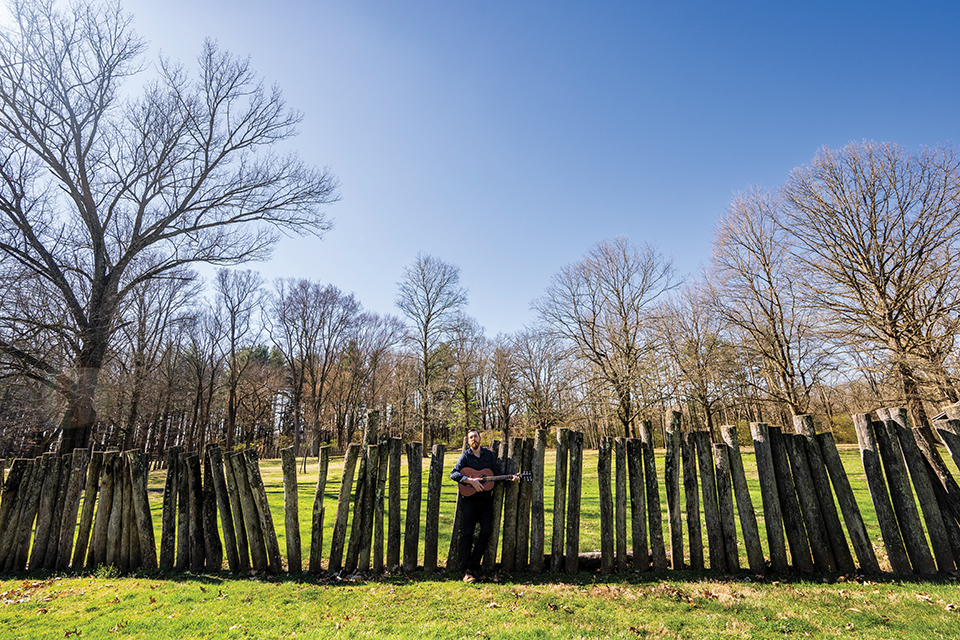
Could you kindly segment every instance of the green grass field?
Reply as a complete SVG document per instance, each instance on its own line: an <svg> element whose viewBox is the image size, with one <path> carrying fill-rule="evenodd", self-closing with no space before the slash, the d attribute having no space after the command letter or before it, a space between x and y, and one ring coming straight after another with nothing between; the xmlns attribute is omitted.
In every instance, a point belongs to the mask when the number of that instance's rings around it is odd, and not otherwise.
<svg viewBox="0 0 960 640"><path fill-rule="evenodd" d="M407 637L412 638L777 638L781 637L960 638L960 593L953 577L927 582L788 576L759 579L745 574L734 577L678 571L606 576L585 572L572 576L516 574L469 586L446 574L337 579L300 575L231 577L229 573L119 576L105 569L83 576L41 574L12 576L0 581L0 638L130 637L173 638ZM599 507L596 451L585 451L580 551L599 550ZM882 566L887 566L857 450L846 448L841 453ZM264 460L261 467L282 551L286 550L283 532L283 491L279 461ZM302 556L309 557L309 521L317 473L315 461L299 479ZM325 495L324 562L328 556L342 462L332 460ZM440 528L440 559L446 559L457 487L449 481L444 484ZM546 478L546 549L550 549L553 461L548 451ZM159 541L160 495L164 472L151 473L151 499ZM743 456L758 512L761 505L752 454ZM444 467L448 470L456 459L448 454Z"/></svg>

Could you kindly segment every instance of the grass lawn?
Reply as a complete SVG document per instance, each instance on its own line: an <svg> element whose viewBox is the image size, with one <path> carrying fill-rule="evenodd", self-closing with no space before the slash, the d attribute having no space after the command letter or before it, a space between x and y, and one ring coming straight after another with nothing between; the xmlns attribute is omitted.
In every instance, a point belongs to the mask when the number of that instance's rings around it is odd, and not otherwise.
<svg viewBox="0 0 960 640"><path fill-rule="evenodd" d="M131 637L169 638L294 637L537 638L609 638L668 637L695 638L853 637L862 638L960 638L960 594L954 579L925 582L788 576L762 579L745 575L734 577L678 571L607 576L584 572L575 576L504 575L501 582L466 585L441 573L340 580L314 576L232 577L228 573L120 576L103 569L85 576L26 574L0 579L0 638ZM596 451L585 451L580 551L600 550ZM882 567L889 569L856 448L840 450ZM279 461L264 460L261 467L281 548L285 554L282 482ZM299 479L302 556L308 558L311 513L317 468L315 460ZM324 563L328 557L342 462L331 460L325 499ZM441 565L446 557L457 489L449 480L443 487L439 553ZM548 451L546 477L546 550L551 546L553 455ZM158 542L163 471L150 474L151 497ZM753 456L745 449L744 461L758 514L761 506ZM449 452L444 465L448 471L456 459ZM660 495L667 543L665 498ZM662 477L663 461L658 457L658 472ZM766 552L762 518L758 518Z"/></svg>

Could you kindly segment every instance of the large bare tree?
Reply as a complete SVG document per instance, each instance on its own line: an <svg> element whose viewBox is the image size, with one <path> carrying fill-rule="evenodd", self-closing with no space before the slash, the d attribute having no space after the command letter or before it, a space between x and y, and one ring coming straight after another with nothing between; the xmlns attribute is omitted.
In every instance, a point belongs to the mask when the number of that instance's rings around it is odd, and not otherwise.
<svg viewBox="0 0 960 640"><path fill-rule="evenodd" d="M911 154L895 144L853 143L839 150L822 149L808 166L796 169L787 182L784 226L797 243L795 253L820 304L828 311L837 337L849 344L871 345L886 354L900 385L901 397L917 426L927 425L922 393L924 385L933 382L924 373L942 371L944 351L957 334L960 305L960 281L957 277L960 242L960 159L951 147L930 148ZM940 400L956 401L956 391L945 381L939 385Z"/></svg>
<svg viewBox="0 0 960 640"><path fill-rule="evenodd" d="M542 320L554 333L574 346L579 356L592 363L608 388L616 405L616 416L625 436L630 438L633 425L641 408L636 401L636 387L640 373L640 359L645 352L652 348L650 325L647 315L651 303L674 286L674 275L671 261L665 258L650 245L636 245L623 236L611 241L603 241L594 246L581 261L563 268L553 278L545 294L533 303Z"/></svg>
<svg viewBox="0 0 960 640"><path fill-rule="evenodd" d="M266 88L244 59L227 54L211 41L202 47L195 76L168 60L160 60L155 75L138 94L124 84L144 68L144 46L119 4L79 1L61 10L53 0L14 0L9 6L13 22L0 36L0 268L37 281L65 318L55 324L23 318L18 328L24 333L41 332L67 349L72 365L69 371L37 354L18 351L16 336L2 336L0 348L43 376L69 400L63 421L62 452L87 444L96 418L94 400L100 370L110 346L121 301L142 282L194 261L228 264L266 256L280 229L321 234L330 227L321 207L336 199L337 180L329 173L306 165L295 155L277 149L295 134L300 115L288 109L278 88Z"/></svg>
<svg viewBox="0 0 960 640"><path fill-rule="evenodd" d="M414 346L418 365L420 401L419 412L424 456L428 453L433 441L431 405L431 383L440 361L438 347L452 329L458 317L458 312L467 302L466 290L460 286L460 275L459 268L428 254L418 253L415 261L404 269L395 303L412 325L408 340Z"/></svg>

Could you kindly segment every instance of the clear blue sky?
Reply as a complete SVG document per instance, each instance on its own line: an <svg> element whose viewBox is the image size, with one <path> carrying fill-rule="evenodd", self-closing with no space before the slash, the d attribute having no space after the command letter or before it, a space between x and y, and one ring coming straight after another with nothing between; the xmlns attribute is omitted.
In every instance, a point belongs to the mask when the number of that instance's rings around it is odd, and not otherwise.
<svg viewBox="0 0 960 640"><path fill-rule="evenodd" d="M897 142L908 148L960 141L960 2L715 1L597 2L498 0L373 1L123 0L151 51L191 63L208 35L232 52L250 56L255 70L282 88L289 103L305 115L295 147L310 163L329 166L342 180L342 201L328 208L337 225L325 238L284 239L270 263L251 265L268 277L308 277L355 293L366 309L399 315L393 303L401 271L421 250L458 266L470 299L468 310L491 334L514 331L533 320L529 305L562 266L578 260L596 241L621 235L657 246L686 275L710 259L712 228L735 192L757 185L776 186L820 148L865 139Z"/></svg>

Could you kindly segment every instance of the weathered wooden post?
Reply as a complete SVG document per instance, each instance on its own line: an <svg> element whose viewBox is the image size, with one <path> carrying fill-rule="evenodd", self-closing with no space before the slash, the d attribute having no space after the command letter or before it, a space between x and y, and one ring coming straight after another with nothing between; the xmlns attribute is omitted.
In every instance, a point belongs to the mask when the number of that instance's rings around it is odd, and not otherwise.
<svg viewBox="0 0 960 640"><path fill-rule="evenodd" d="M723 542L723 536L720 524L719 507L712 450L712 445L709 432L704 430L693 431L699 465L704 519L706 527L708 540L710 569L723 572L727 571L726 558Z"/></svg>
<svg viewBox="0 0 960 640"><path fill-rule="evenodd" d="M245 572L251 569L251 559L250 544L245 525L244 510L242 492L242 480L238 475L238 467L235 457L231 452L222 457L225 480L228 494L233 525L236 537L238 560L238 572Z"/></svg>
<svg viewBox="0 0 960 640"><path fill-rule="evenodd" d="M176 513L178 482L178 471L179 455L181 451L181 447L172 447L166 451L166 474L162 502L160 551L159 558L159 568L165 572L173 569L175 562L176 536Z"/></svg>
<svg viewBox="0 0 960 640"><path fill-rule="evenodd" d="M614 567L614 527L613 498L611 488L611 462L613 439L604 435L600 440L600 448L598 452L598 471L600 515L601 565L601 573L608 574L612 572Z"/></svg>
<svg viewBox="0 0 960 640"><path fill-rule="evenodd" d="M324 497L329 465L329 445L320 447L318 459L318 479L316 487L312 511L311 544L308 568L311 573L319 573L322 569L323 524L325 517Z"/></svg>
<svg viewBox="0 0 960 640"><path fill-rule="evenodd" d="M282 563L278 540L267 498L265 489L259 469L259 463L256 450L249 448L244 451L244 456L247 474L264 537L268 561L268 569L274 573L279 573L282 569Z"/></svg>
<svg viewBox="0 0 960 640"><path fill-rule="evenodd" d="M728 459L730 466L730 473L736 498L737 510L750 571L757 575L763 575L766 570L757 521L745 474L735 425L723 425L721 429L721 434L728 453Z"/></svg>
<svg viewBox="0 0 960 640"><path fill-rule="evenodd" d="M139 566L148 570L157 568L157 559L153 523L151 515L144 471L144 454L138 450L132 450L125 453L129 470L132 488L131 500L133 504L140 554L140 561Z"/></svg>
<svg viewBox="0 0 960 640"><path fill-rule="evenodd" d="M547 430L539 429L535 431L532 472L533 476L532 485L531 512L530 563L530 571L536 573L542 572L544 567L545 531L544 478L544 467Z"/></svg>
<svg viewBox="0 0 960 640"><path fill-rule="evenodd" d="M33 458L31 462L31 468L29 481L25 483L26 489L23 495L22 503L20 507L20 518L8 560L13 559L9 566L9 570L22 571L26 569L29 555L30 543L30 537L33 530L33 524L36 518L40 500L40 495L43 483L41 475L44 471L41 458Z"/></svg>
<svg viewBox="0 0 960 640"><path fill-rule="evenodd" d="M424 541L424 571L432 572L437 571L440 501L441 491L444 478L443 468L445 449L443 444L435 444L432 449L432 453L428 481Z"/></svg>
<svg viewBox="0 0 960 640"><path fill-rule="evenodd" d="M715 469L718 500L718 509L726 566L728 572L738 572L740 567L736 528L729 456L727 448L724 444L714 443L712 449Z"/></svg>
<svg viewBox="0 0 960 640"><path fill-rule="evenodd" d="M788 566L781 509L768 427L765 423L755 422L750 424L761 491L761 499L772 570L777 573L783 573L788 570Z"/></svg>
<svg viewBox="0 0 960 640"><path fill-rule="evenodd" d="M567 473L569 452L570 429L560 428L557 432L553 510L553 515L550 568L552 572L559 572L563 569L564 545L566 514Z"/></svg>
<svg viewBox="0 0 960 640"><path fill-rule="evenodd" d="M281 449L281 464L284 486L285 544L288 570L292 574L302 573L301 543L299 523L298 491L296 450L293 446Z"/></svg>
<svg viewBox="0 0 960 640"><path fill-rule="evenodd" d="M650 560L647 533L647 523L645 485L643 470L643 452L642 441L638 438L629 438L626 443L626 449L628 473L628 480L630 491L632 547L633 551L633 566L635 570L644 571L650 569Z"/></svg>
<svg viewBox="0 0 960 640"><path fill-rule="evenodd" d="M864 573L875 575L881 572L879 564L855 497L831 432L824 432L815 436L825 465L829 474L849 535L861 569Z"/></svg>
<svg viewBox="0 0 960 640"><path fill-rule="evenodd" d="M956 465L960 468L960 420L954 419L935 421L934 425L936 430L948 452Z"/></svg>
<svg viewBox="0 0 960 640"><path fill-rule="evenodd" d="M583 433L578 431L570 433L569 450L569 491L567 505L567 514L565 567L567 574L576 574L579 570L579 536L582 472Z"/></svg>
<svg viewBox="0 0 960 640"><path fill-rule="evenodd" d="M854 414L853 418L860 449L862 462L869 490L888 557L893 573L901 575L909 575L913 573L903 540L899 528L883 474L878 443L868 414Z"/></svg>
<svg viewBox="0 0 960 640"><path fill-rule="evenodd" d="M57 495L54 505L54 510L51 531L51 540L48 547L43 568L50 570L58 569L60 558L61 529L66 521L65 514L68 508L68 493L71 488L73 452L60 457L59 461L61 466ZM73 533L66 544L72 548ZM76 517L76 511L74 511L74 526Z"/></svg>
<svg viewBox="0 0 960 640"><path fill-rule="evenodd" d="M388 472L389 476L388 521L388 540L386 554L386 565L389 572L396 572L400 569L402 539L401 534L402 530L401 523L401 487L400 483L401 467L401 452L402 444L400 438L391 437L388 442L389 454Z"/></svg>
<svg viewBox="0 0 960 640"><path fill-rule="evenodd" d="M379 450L377 444L367 444L365 458L367 462L367 471L364 478L363 499L360 510L361 520L360 541L357 566L360 571L367 572L370 566L371 551L376 503L376 489L379 483Z"/></svg>
<svg viewBox="0 0 960 640"><path fill-rule="evenodd" d="M406 450L408 469L408 483L406 517L404 532L403 570L408 572L416 570L418 562L420 529L420 517L422 494L422 443L416 442L406 443Z"/></svg>
<svg viewBox="0 0 960 640"><path fill-rule="evenodd" d="M902 533L914 568L920 575L929 575L930 570L952 571L955 564L939 507L925 465L913 439L912 432L906 427L904 414L886 409L878 410L880 420L875 429L885 431L886 439L878 435L882 457L887 449L884 461L888 479L894 493L894 506L902 531L905 525L909 530ZM914 489L917 495L936 558L932 567L927 565L927 557L930 553L913 497ZM908 492L908 496L895 496L901 486ZM905 422L902 426L893 418L892 413ZM908 469L913 482L913 490L906 474ZM887 466L887 457L896 462Z"/></svg>
<svg viewBox="0 0 960 640"><path fill-rule="evenodd" d="M501 483L494 484L493 497L493 527L482 562L482 568L486 571L492 570L495 565L499 544L506 489L506 483ZM507 444L494 441L491 448L500 463L501 469L507 469L507 462L508 448Z"/></svg>
<svg viewBox="0 0 960 640"><path fill-rule="evenodd" d="M237 486L241 505L241 513L246 533L251 560L252 569L257 572L267 572L269 567L266 543L247 470L245 457L242 452L227 454L225 460L230 461Z"/></svg>
<svg viewBox="0 0 960 640"><path fill-rule="evenodd" d="M627 497L628 491L626 453L626 438L619 437L614 440L614 458L615 464L614 487L615 530L616 534L616 567L618 572L624 572L628 570L627 537Z"/></svg>
<svg viewBox="0 0 960 640"><path fill-rule="evenodd" d="M807 457L803 448L803 436L791 433L781 433L782 438L788 457L797 497L811 549L815 569L824 572L835 572L837 567L816 494Z"/></svg>
<svg viewBox="0 0 960 640"><path fill-rule="evenodd" d="M211 444L206 447L203 453L203 471L202 502L203 532L206 562L205 561L206 572L218 572L222 569L223 559L223 544L220 538L217 519L217 495L214 483L214 473L210 454Z"/></svg>
<svg viewBox="0 0 960 640"><path fill-rule="evenodd" d="M372 558L372 570L376 573L382 573L384 569L385 534L384 529L386 493L389 458L389 439L383 438L377 446L378 466L376 487L374 497L373 545Z"/></svg>
<svg viewBox="0 0 960 640"><path fill-rule="evenodd" d="M18 497L25 493L27 484L32 476L32 461L24 458L15 458L0 496L0 569L4 565L13 545L13 540L19 521L20 501Z"/></svg>
<svg viewBox="0 0 960 640"><path fill-rule="evenodd" d="M333 573L339 572L343 567L343 557L345 548L347 527L350 509L351 497L351 491L357 462L361 452L361 445L357 443L352 443L347 446L344 458L338 501L331 541L330 559L328 565L329 571Z"/></svg>
<svg viewBox="0 0 960 640"><path fill-rule="evenodd" d="M179 453L177 485L177 531L175 571L187 571L190 567L191 548L190 533L190 503L189 472L187 460L190 454L189 452Z"/></svg>
<svg viewBox="0 0 960 640"><path fill-rule="evenodd" d="M94 524L91 543L86 562L86 567L92 570L106 562L109 522L113 507L113 500L115 488L115 470L114 461L119 452L113 451L105 451L103 461L103 476Z"/></svg>
<svg viewBox="0 0 960 640"><path fill-rule="evenodd" d="M42 455L41 461L40 480L42 484L33 544L29 559L29 567L31 571L44 567L47 549L55 546L51 541L51 529L57 488L59 484L59 463L55 453L49 452Z"/></svg>
<svg viewBox="0 0 960 640"><path fill-rule="evenodd" d="M788 455L780 427L768 426L768 430L776 478L782 518L794 568L806 572L812 572L814 568L808 539L805 529L792 474Z"/></svg>
<svg viewBox="0 0 960 640"><path fill-rule="evenodd" d="M680 448L683 471L683 480L687 520L688 542L690 553L690 568L701 572L704 568L703 542L701 526L699 488L697 473L698 462L697 461L694 432L681 433Z"/></svg>
<svg viewBox="0 0 960 640"><path fill-rule="evenodd" d="M123 542L122 538L123 528L123 513L127 497L127 477L124 458L118 451L116 456L113 460L114 491L106 536L106 552L105 563L123 570Z"/></svg>
<svg viewBox="0 0 960 640"><path fill-rule="evenodd" d="M654 452L651 421L643 420L639 425L642 444L646 490L648 525L653 569L659 571L665 570L667 565L661 508L660 504L659 485Z"/></svg>
<svg viewBox="0 0 960 640"><path fill-rule="evenodd" d="M75 547L71 565L74 570L79 570L83 567L89 544L101 474L102 470L104 454L101 450L92 453L88 467L86 481L83 496L83 504Z"/></svg>
<svg viewBox="0 0 960 640"><path fill-rule="evenodd" d="M883 420L872 424L879 448L884 470L890 489L891 499L908 557L913 569L918 575L927 576L936 574L937 570L935 562L927 542L908 476L898 438L892 426L889 430Z"/></svg>
<svg viewBox="0 0 960 640"><path fill-rule="evenodd" d="M199 454L192 453L186 457L186 467L188 488L189 518L190 570L195 573L203 570L206 565L206 547L204 542L203 519L203 498L202 475Z"/></svg>
<svg viewBox="0 0 960 640"><path fill-rule="evenodd" d="M520 571L526 571L528 567L529 551L530 521L532 502L532 483L528 482L512 483L518 484L517 521L516 528L517 542L515 552L514 569ZM533 462L533 442L531 438L521 439L522 446L519 466L517 472L530 472Z"/></svg>
<svg viewBox="0 0 960 640"><path fill-rule="evenodd" d="M680 438L681 412L674 410L668 410L666 415L664 475L669 528L671 543L671 564L674 569L682 569L684 565L684 553L680 495Z"/></svg>
<svg viewBox="0 0 960 640"><path fill-rule="evenodd" d="M501 564L501 568L505 571L513 571L515 566L517 543L517 516L519 508L519 485L513 482L505 483L503 514ZM507 446L507 457L504 469L504 474L513 474L519 471L522 454L523 442L521 438L511 437Z"/></svg>
<svg viewBox="0 0 960 640"><path fill-rule="evenodd" d="M853 573L856 568L846 540L834 500L825 463L818 443L816 439L812 415L807 414L794 416L794 430L801 436L800 447L808 462L810 474L826 533L829 539L837 570L847 574Z"/></svg>
<svg viewBox="0 0 960 640"><path fill-rule="evenodd" d="M235 516L231 507L231 500L227 484L222 453L218 445L212 444L206 446L207 461L212 475L212 479L214 495L223 533L223 549L226 555L229 569L232 573L237 573L248 568L243 566L239 555ZM211 525L216 528L216 519ZM243 548L246 553L245 544Z"/></svg>

